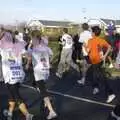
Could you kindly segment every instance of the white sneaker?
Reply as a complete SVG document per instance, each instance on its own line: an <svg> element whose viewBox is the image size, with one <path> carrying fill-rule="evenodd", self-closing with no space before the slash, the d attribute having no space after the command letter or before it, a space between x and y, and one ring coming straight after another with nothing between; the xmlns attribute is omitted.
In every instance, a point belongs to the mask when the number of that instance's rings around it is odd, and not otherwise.
<svg viewBox="0 0 120 120"><path fill-rule="evenodd" d="M7 120L13 120L12 117L13 116L7 116Z"/></svg>
<svg viewBox="0 0 120 120"><path fill-rule="evenodd" d="M5 109L3 112L3 114L6 118L7 116L7 120L12 120L12 113Z"/></svg>
<svg viewBox="0 0 120 120"><path fill-rule="evenodd" d="M94 88L93 91L93 95L95 95L99 93L99 89L98 88Z"/></svg>
<svg viewBox="0 0 120 120"><path fill-rule="evenodd" d="M114 67L112 63L111 65L110 63L109 68L113 68Z"/></svg>
<svg viewBox="0 0 120 120"><path fill-rule="evenodd" d="M111 112L111 116L115 118L116 120L120 120L120 116L118 116L113 112Z"/></svg>
<svg viewBox="0 0 120 120"><path fill-rule="evenodd" d="M112 95L109 95L107 101L105 102L109 103L112 102L115 98L116 97L113 93Z"/></svg>
<svg viewBox="0 0 120 120"><path fill-rule="evenodd" d="M83 79L77 81L78 84L84 85L85 83L85 77L81 78Z"/></svg>
<svg viewBox="0 0 120 120"><path fill-rule="evenodd" d="M48 116L47 117L48 120L50 120L57 117L57 114L54 112L50 112Z"/></svg>
<svg viewBox="0 0 120 120"><path fill-rule="evenodd" d="M37 87L36 86L36 90L40 93L40 89Z"/></svg>
<svg viewBox="0 0 120 120"><path fill-rule="evenodd" d="M32 114L28 114L26 117L26 120L32 120L33 119L33 115Z"/></svg>
<svg viewBox="0 0 120 120"><path fill-rule="evenodd" d="M60 78L62 78L62 74L61 76L58 72L56 72L56 76Z"/></svg>
<svg viewBox="0 0 120 120"><path fill-rule="evenodd" d="M81 60L77 59L76 61L77 63L81 63Z"/></svg>

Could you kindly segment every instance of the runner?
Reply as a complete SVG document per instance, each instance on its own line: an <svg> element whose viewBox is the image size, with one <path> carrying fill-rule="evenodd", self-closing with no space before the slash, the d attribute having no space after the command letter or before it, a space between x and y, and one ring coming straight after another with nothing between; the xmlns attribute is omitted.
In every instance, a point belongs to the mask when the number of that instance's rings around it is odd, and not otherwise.
<svg viewBox="0 0 120 120"><path fill-rule="evenodd" d="M81 52L80 48L82 48L81 45L78 40L79 40L79 35L77 34L73 36L73 44L74 42L73 47L72 59L75 64L78 64L77 61L78 60L82 59L81 58L80 50Z"/></svg>
<svg viewBox="0 0 120 120"><path fill-rule="evenodd" d="M75 64L73 63L72 59L73 45L73 41L72 37L68 34L68 30L69 29L65 28L63 30L63 35L61 40L62 42L63 48L62 48L60 60L56 74L57 77L62 78L63 73L68 70L71 68L69 67L71 67L76 70L77 70L78 73L79 71L79 67Z"/></svg>
<svg viewBox="0 0 120 120"><path fill-rule="evenodd" d="M115 63L115 67L116 69L120 69L120 49L117 55Z"/></svg>
<svg viewBox="0 0 120 120"><path fill-rule="evenodd" d="M90 31L89 32L89 27L87 23L84 23L82 26L83 31L80 35L79 43L81 44L81 48L80 49L82 48L82 50L79 54L81 54L82 51L83 58L82 67L82 76L81 80L76 81L80 84L84 85L85 83L86 76L86 72L88 68L89 61L88 60L88 53L85 51L84 44L87 45L89 39L92 38L92 35Z"/></svg>
<svg viewBox="0 0 120 120"><path fill-rule="evenodd" d="M47 46L48 44L48 43L47 39L42 37L42 38L38 36L37 35L36 39L34 35L33 44L33 49L30 51L32 56L31 57L32 62L33 66L34 74L36 83L36 87L40 89L40 91L42 98L44 102L44 106L48 108L49 112L48 116L47 117L48 120L52 119L56 117L57 117L57 115L53 108L51 103L50 100L49 95L47 91L46 84L46 80L48 80L49 74L50 65L49 60L51 55L53 54L51 49Z"/></svg>
<svg viewBox="0 0 120 120"><path fill-rule="evenodd" d="M114 45L112 47L113 48L113 51L111 51L104 62L104 67L106 67L106 63L109 62L109 68L113 68L115 66L113 64L112 56L114 56L115 53L114 53L114 49L115 49ZM108 33L108 30L105 31L105 40L107 40L107 42L111 45L111 42L109 40L110 39L109 35L110 35L110 33ZM106 48L104 48L104 50L103 50L104 53L106 51ZM115 36L112 35L113 38L116 39ZM114 54L113 53L114 53Z"/></svg>
<svg viewBox="0 0 120 120"><path fill-rule="evenodd" d="M59 36L58 41L59 46L58 51L59 49L58 60L58 64L60 61L60 60L62 48L63 47L61 39L62 39L62 36Z"/></svg>
<svg viewBox="0 0 120 120"><path fill-rule="evenodd" d="M120 120L120 104L116 105L116 106L113 110L108 118L108 119L109 120L109 119L112 120ZM112 119L110 119L110 118L111 118Z"/></svg>
<svg viewBox="0 0 120 120"><path fill-rule="evenodd" d="M90 72L90 76L92 76L91 80L93 89L93 94L97 94L99 91L99 85L101 81L105 87L105 91L107 96L108 96L108 98L106 102L109 103L116 97L113 93L113 92L109 86L107 82L107 78L105 74L104 68L102 68L102 62L104 61L111 50L111 46L103 39L102 40L99 36L101 33L101 29L97 26L96 26L92 28L93 36L93 38L88 41L88 45L86 46L86 50L88 53L91 64L90 68L88 69ZM105 46L107 49L105 54L104 52L104 55L102 50Z"/></svg>
<svg viewBox="0 0 120 120"><path fill-rule="evenodd" d="M0 45L0 53L2 57L2 68L4 81L8 89L9 93L9 109L4 111L5 115L7 115L7 120L12 120L13 116L13 112L15 108L16 103L17 104L21 112L25 115L26 119L27 120L32 120L33 115L31 115L28 111L24 102L19 93L19 83L21 83L22 82L24 78L24 74L22 64L22 55L26 53L25 52L23 44L21 45L18 41L14 40L13 42L13 38L11 34L12 33L6 32L4 30L3 35L1 38Z"/></svg>
<svg viewBox="0 0 120 120"><path fill-rule="evenodd" d="M120 69L120 35L118 33L117 38L115 42L115 47L114 54L116 54L115 60L116 58L115 63L115 68Z"/></svg>

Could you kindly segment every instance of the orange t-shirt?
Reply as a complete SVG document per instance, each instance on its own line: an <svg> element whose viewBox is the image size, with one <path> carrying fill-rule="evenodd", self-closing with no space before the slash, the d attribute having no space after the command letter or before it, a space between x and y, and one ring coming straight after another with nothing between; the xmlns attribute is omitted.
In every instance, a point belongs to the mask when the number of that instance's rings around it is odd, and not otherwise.
<svg viewBox="0 0 120 120"><path fill-rule="evenodd" d="M97 64L101 62L102 60L101 59L101 55L100 55L102 51L103 53L102 49L105 48L103 47L108 48L110 45L106 42L107 41L98 37L94 37L88 41L88 46L87 47L89 50L89 57L92 64Z"/></svg>

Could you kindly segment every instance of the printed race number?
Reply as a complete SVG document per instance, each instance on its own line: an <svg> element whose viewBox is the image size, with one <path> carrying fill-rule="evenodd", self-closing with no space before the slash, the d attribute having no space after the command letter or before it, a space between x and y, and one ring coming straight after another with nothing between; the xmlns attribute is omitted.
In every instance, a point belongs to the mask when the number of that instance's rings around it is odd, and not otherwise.
<svg viewBox="0 0 120 120"><path fill-rule="evenodd" d="M20 71L12 71L12 76L20 76Z"/></svg>
<svg viewBox="0 0 120 120"><path fill-rule="evenodd" d="M19 66L11 66L10 69L11 76L11 80L17 80L21 78L21 67Z"/></svg>

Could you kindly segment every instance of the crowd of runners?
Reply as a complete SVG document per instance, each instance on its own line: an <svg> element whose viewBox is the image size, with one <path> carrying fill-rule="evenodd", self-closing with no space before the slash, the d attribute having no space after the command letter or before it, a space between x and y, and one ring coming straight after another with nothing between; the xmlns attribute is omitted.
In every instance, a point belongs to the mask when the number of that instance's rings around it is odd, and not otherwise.
<svg viewBox="0 0 120 120"><path fill-rule="evenodd" d="M49 114L45 117L49 120L57 117L57 114L52 105L50 100L50 96L48 92L47 93L46 82L50 75L50 66L51 59L53 55L52 49L48 47L48 37L40 34L36 34L36 31L30 31L30 35L25 29L23 34L17 31L13 32L5 29L6 28L1 27L0 36L0 44L1 66L1 81L5 81L4 82L6 86L9 91L8 97L9 95L9 103L8 101L9 109L4 112L8 120L12 120L14 111L16 106L18 107L23 114L27 120L31 120L35 116L29 112L19 92L20 83L24 82L25 78L30 78L26 76L30 73L32 73L34 77L34 86L40 90L40 95L44 103L44 107L47 107ZM109 69L113 68L120 69L120 35L116 32L115 28L106 29L104 32L104 37L101 37L101 32L103 32L99 26L94 26L90 28L88 24L84 23L82 26L83 32L80 33L80 35L71 36L67 28L63 28L63 33L59 39L58 45L60 45L60 49L58 59L59 63L55 75L60 79L62 79L64 73L71 68L77 71L79 77L78 84L85 85L88 77L91 84L93 91L94 95L98 94L100 90L100 83L105 87L105 91L107 99L105 102L110 103L116 98L115 94L108 83L108 78L105 71L106 63L109 63ZM117 119L120 119L119 115L113 111L111 115Z"/></svg>

